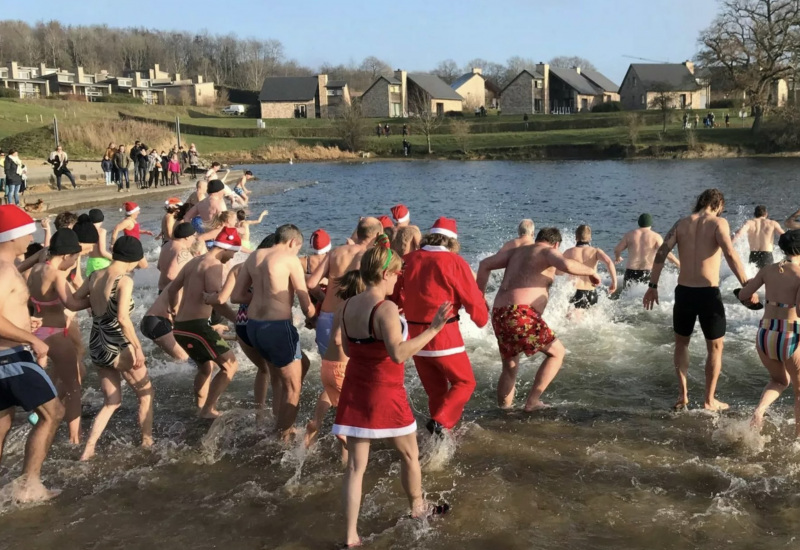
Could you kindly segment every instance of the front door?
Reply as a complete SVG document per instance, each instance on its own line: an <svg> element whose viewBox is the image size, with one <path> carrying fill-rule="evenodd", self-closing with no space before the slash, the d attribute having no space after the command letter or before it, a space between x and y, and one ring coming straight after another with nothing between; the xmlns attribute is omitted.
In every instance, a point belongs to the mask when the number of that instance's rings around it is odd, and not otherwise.
<svg viewBox="0 0 800 550"><path fill-rule="evenodd" d="M436 112L437 116L442 116L444 113L444 107L443 103L439 102L437 102L436 105Z"/></svg>

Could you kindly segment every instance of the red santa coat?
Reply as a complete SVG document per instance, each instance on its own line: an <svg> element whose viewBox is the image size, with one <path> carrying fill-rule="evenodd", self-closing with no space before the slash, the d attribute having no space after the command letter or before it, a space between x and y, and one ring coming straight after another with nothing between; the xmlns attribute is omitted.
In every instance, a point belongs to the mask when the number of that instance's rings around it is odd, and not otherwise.
<svg viewBox="0 0 800 550"><path fill-rule="evenodd" d="M442 303L446 301L452 302L454 313L463 307L477 326L482 327L488 323L488 309L483 295L479 289L469 265L462 257L441 246L425 246L421 249L407 254L404 258L402 289L404 313L409 325L409 337L415 337L427 329ZM442 357L462 353L466 350L456 317L453 319L415 356L420 357Z"/></svg>

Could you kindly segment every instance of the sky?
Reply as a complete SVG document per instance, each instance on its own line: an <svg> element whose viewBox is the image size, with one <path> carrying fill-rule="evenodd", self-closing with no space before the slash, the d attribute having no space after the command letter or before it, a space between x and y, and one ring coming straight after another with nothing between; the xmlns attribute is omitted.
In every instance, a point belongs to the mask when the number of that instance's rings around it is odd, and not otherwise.
<svg viewBox="0 0 800 550"><path fill-rule="evenodd" d="M605 75L620 84L630 63L645 61L624 57L629 56L664 62L681 62L696 55L698 33L711 23L719 7L715 0L575 0L563 3L541 0L400 0L350 0L346 2L311 0L300 2L277 0L192 0L181 2L172 10L147 3L131 10L131 4L99 0L70 1L66 11L64 0L35 0L13 15L31 23L56 18L63 24L105 24L112 27L134 26L165 30L207 30L212 33L281 40L286 56L314 69L323 63L357 63L371 54L398 68L419 71L432 70L440 60L451 58L461 66L475 57L501 63L515 55L543 62L559 55L576 55L588 59Z"/></svg>

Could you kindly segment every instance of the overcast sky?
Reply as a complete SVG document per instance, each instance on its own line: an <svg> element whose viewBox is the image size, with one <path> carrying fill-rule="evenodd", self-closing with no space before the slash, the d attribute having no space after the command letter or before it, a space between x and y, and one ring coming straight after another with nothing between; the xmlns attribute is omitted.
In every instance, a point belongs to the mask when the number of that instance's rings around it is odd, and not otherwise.
<svg viewBox="0 0 800 550"><path fill-rule="evenodd" d="M377 56L396 68L430 70L440 61L451 57L460 65L476 57L502 63L514 54L544 62L557 55L577 55L589 59L605 75L620 84L629 64L638 61L625 55L656 61L680 62L696 55L698 32L709 25L718 9L716 0L575 0L563 3L543 0L449 0L352 0L345 2L311 0L303 2L268 0L185 0L177 3L149 2L140 3L87 0L66 3L62 0L39 0L17 5L19 9L3 15L23 18L29 23L56 18L63 24L105 24L112 27L134 26L165 30L208 30L213 33L281 40L287 56L315 69L323 62L340 63L357 62L369 55Z"/></svg>

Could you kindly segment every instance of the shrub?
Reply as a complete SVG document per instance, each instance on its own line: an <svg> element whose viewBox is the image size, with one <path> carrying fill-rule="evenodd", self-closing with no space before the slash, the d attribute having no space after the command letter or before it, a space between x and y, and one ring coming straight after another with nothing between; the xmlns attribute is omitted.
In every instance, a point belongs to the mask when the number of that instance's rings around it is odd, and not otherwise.
<svg viewBox="0 0 800 550"><path fill-rule="evenodd" d="M598 104L592 107L591 112L595 113L614 112L618 112L623 110L621 102L614 101Z"/></svg>
<svg viewBox="0 0 800 550"><path fill-rule="evenodd" d="M721 99L719 100L714 100L709 103L709 109L735 109L735 101L732 99Z"/></svg>
<svg viewBox="0 0 800 550"><path fill-rule="evenodd" d="M143 102L141 98L137 98L127 94L111 94L98 97L96 99L97 102L112 103L135 104L142 104Z"/></svg>
<svg viewBox="0 0 800 550"><path fill-rule="evenodd" d="M0 87L0 98L20 98L19 91L10 88Z"/></svg>
<svg viewBox="0 0 800 550"><path fill-rule="evenodd" d="M764 137L775 149L783 151L793 151L800 150L800 110L792 107L784 107L775 110L770 118L764 123L763 130Z"/></svg>

